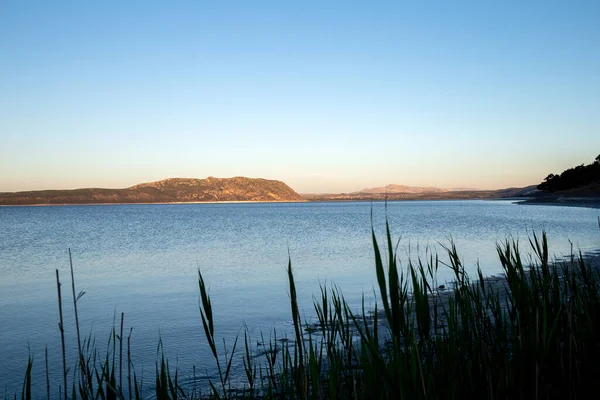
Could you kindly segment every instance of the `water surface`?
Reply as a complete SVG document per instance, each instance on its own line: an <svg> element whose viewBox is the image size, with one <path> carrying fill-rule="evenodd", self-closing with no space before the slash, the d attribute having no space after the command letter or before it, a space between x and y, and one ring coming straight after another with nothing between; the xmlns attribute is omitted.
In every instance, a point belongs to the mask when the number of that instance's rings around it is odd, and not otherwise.
<svg viewBox="0 0 600 400"><path fill-rule="evenodd" d="M175 204L20 207L0 207L0 341L4 362L0 364L0 389L20 390L29 348L34 357L34 373L37 394L44 394L43 352L46 344L50 355L52 387L57 389L61 381L60 346L55 270L59 270L62 282L68 354L72 358L76 353L70 285L68 249L72 251L78 290L87 292L78 303L82 332L95 336L100 348L104 348L114 319L124 312L126 329L132 328L133 357L138 374L143 371L148 383L153 379L157 343L160 337L172 365L177 364L183 378L190 377L193 364L204 378L215 371L202 330L198 307L197 270L201 270L210 289L216 320L216 335L225 337L230 343L245 323L255 337L275 326L282 333L291 323L285 267L291 256L302 312L310 320L312 295L318 293L320 283L336 283L352 306L358 308L363 293L372 305L375 278L371 237L371 213L376 234L383 240L386 210L383 203L356 203ZM496 243L510 237L521 240L524 249L528 232L546 230L554 255L568 254L571 244L585 252L599 248L598 210L572 207L520 206L508 201L406 201L387 203L387 213L394 238L401 238L399 250L405 263L409 253L415 256L428 247L434 251L451 239L455 242L467 267L472 271L477 261L487 276L501 271L495 248ZM442 267L438 278L441 283L451 278L450 271Z"/></svg>

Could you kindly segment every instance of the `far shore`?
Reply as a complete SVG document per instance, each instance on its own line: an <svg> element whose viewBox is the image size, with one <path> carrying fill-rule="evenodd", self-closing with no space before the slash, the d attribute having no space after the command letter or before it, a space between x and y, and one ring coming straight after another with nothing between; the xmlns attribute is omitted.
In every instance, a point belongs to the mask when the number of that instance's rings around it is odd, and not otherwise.
<svg viewBox="0 0 600 400"><path fill-rule="evenodd" d="M374 202L378 203L385 202L390 202L437 201L441 202L446 201L493 201L500 200L504 201L509 200L516 201L522 198L415 198L407 198L405 199L327 199L314 200L310 199L298 200L269 200L253 201L249 200L233 201L208 201L186 202L122 202L100 203L46 203L24 204L0 204L0 207L34 207L57 206L82 206L99 205L103 206L118 205L163 205L176 204L180 205L185 204L258 204L281 203L335 203L352 202L357 203Z"/></svg>
<svg viewBox="0 0 600 400"><path fill-rule="evenodd" d="M419 201L446 201L465 200L470 201L485 200L496 201L494 200L504 201L509 200L518 205L538 205L559 206L593 208L600 208L600 197L577 197L555 196L547 196L545 197L509 197L487 198L414 198L392 199L376 199L372 198L356 199L314 199L292 200L247 200L203 201L181 202L132 202L88 203L62 203L8 204L0 204L0 207L34 207L57 206L79 206L100 205L104 206L115 205L162 205L175 204L179 205L184 204L258 204L281 203L308 203L351 202L374 202Z"/></svg>
<svg viewBox="0 0 600 400"><path fill-rule="evenodd" d="M104 206L115 205L149 205L190 204L227 204L250 203L252 204L257 203L302 203L311 202L308 200L281 200L259 201L244 200L240 201L209 201L187 202L125 202L103 203L59 203L55 204L49 203L27 204L0 204L0 207L33 207L56 206L81 206L100 205Z"/></svg>

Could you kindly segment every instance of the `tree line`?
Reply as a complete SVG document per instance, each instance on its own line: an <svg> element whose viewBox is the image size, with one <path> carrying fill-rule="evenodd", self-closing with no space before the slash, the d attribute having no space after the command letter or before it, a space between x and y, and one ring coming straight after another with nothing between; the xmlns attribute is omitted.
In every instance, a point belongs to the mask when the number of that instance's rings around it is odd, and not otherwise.
<svg viewBox="0 0 600 400"><path fill-rule="evenodd" d="M573 168L569 168L558 175L550 174L536 187L540 190L549 191L551 192L570 189L586 185L595 182L600 181L600 155L598 155L592 163L587 165L582 164Z"/></svg>

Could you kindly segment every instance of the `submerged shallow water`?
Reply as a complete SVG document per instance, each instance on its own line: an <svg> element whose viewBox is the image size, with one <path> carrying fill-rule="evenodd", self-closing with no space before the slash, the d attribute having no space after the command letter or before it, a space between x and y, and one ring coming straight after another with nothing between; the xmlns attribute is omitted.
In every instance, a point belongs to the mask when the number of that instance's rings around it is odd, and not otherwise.
<svg viewBox="0 0 600 400"><path fill-rule="evenodd" d="M570 253L571 245L585 252L600 249L599 210L572 207L520 206L508 201L406 201L382 203L294 203L118 205L23 207L0 207L0 346L4 362L0 364L0 389L10 394L20 390L29 352L34 356L34 388L39 397L45 394L44 349L48 345L51 385L55 393L62 381L55 268L60 271L68 355L71 361L77 352L71 291L68 250L72 250L77 290L86 292L78 303L82 334L94 336L99 349L104 349L114 322L118 326L121 311L125 313L125 333L132 327L132 358L138 375L143 372L146 382L152 383L158 342L160 338L172 366L177 365L183 380L190 379L193 365L203 383L214 373L214 366L203 332L198 307L197 269L201 270L210 291L216 321L215 332L231 344L245 323L255 340L275 326L279 335L291 326L286 269L289 256L293 265L301 310L308 321L312 316L312 296L319 294L319 284L334 283L340 287L349 303L358 309L363 293L368 304L373 305L375 279L371 221L382 244L387 214L393 236L400 238L399 252L403 262L426 251L438 251L444 261L442 245L455 242L468 270L474 271L477 261L486 275L502 272L495 248L497 242L510 238L520 239L523 249L527 250L527 235L547 231L551 251L558 256ZM440 283L451 278L451 272L442 266L438 278Z"/></svg>

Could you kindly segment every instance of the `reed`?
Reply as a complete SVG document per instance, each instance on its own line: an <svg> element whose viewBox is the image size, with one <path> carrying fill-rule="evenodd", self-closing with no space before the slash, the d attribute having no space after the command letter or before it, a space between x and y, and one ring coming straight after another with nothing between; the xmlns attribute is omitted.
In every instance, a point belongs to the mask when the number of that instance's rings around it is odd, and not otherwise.
<svg viewBox="0 0 600 400"><path fill-rule="evenodd" d="M223 340L225 371L222 367L216 344L216 337L214 331L214 323L212 311L212 306L209 294L200 271L199 272L199 287L201 298L200 312L202 320L205 336L207 340L216 364L219 376L221 388L221 394L210 379L209 382L212 394L216 398L222 398L226 399L230 398L229 394L230 384L230 377L231 367L237 345L238 337L235 340L230 355L228 352L225 341Z"/></svg>
<svg viewBox="0 0 600 400"><path fill-rule="evenodd" d="M58 298L59 318L59 328L61 335L62 354L63 366L63 386L62 391L64 395L64 400L68 399L67 398L67 375L66 356L65 341L62 308L61 283L60 282L58 269L56 269L56 277Z"/></svg>
<svg viewBox="0 0 600 400"><path fill-rule="evenodd" d="M45 349L45 368L46 388L46 396L47 400L51 399L50 398L50 382L49 377L48 358L48 349L46 344Z"/></svg>

